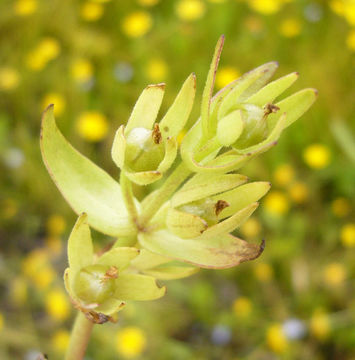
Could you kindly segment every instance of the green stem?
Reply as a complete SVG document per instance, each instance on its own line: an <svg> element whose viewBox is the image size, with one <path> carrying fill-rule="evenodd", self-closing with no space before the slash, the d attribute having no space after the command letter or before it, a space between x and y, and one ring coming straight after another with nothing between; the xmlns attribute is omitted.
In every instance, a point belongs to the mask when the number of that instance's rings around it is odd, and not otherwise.
<svg viewBox="0 0 355 360"><path fill-rule="evenodd" d="M94 324L86 318L84 314L79 310L71 333L70 340L66 355L65 360L82 360L84 357L91 333Z"/></svg>
<svg viewBox="0 0 355 360"><path fill-rule="evenodd" d="M137 209L134 202L134 198L132 188L132 184L130 180L128 179L123 170L122 169L120 176L120 180L121 190L123 195L123 199L127 209L130 215L132 222L136 224L138 218L138 214Z"/></svg>
<svg viewBox="0 0 355 360"><path fill-rule="evenodd" d="M181 162L170 175L165 182L154 194L147 204L143 209L140 217L139 222L143 226L147 224L156 213L159 209L171 196L175 191L186 179L191 173L191 172L183 162Z"/></svg>

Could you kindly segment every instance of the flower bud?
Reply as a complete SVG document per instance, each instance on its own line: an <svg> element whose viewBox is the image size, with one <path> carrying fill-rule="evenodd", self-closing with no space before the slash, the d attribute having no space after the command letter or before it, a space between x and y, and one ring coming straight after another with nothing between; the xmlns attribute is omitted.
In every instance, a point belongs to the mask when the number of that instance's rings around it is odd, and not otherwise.
<svg viewBox="0 0 355 360"><path fill-rule="evenodd" d="M149 130L141 127L132 129L126 137L126 165L134 171L153 171L158 168L164 157L165 151L157 123L153 130Z"/></svg>
<svg viewBox="0 0 355 360"><path fill-rule="evenodd" d="M117 278L118 274L117 268L113 266L110 267L98 264L94 264L85 267L78 272L74 280L73 289L77 297L86 303L102 303L106 300L113 296L115 288L115 279Z"/></svg>

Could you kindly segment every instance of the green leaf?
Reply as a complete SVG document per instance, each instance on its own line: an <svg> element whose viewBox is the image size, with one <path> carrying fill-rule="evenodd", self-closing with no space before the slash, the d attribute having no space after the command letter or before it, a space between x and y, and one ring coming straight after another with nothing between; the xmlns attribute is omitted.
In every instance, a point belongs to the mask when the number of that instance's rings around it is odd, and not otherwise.
<svg viewBox="0 0 355 360"><path fill-rule="evenodd" d="M76 222L68 240L68 259L70 271L70 285L72 288L72 281L76 275L82 268L92 264L93 262L93 246L91 236L90 229L86 222L87 218L87 214L81 214Z"/></svg>
<svg viewBox="0 0 355 360"><path fill-rule="evenodd" d="M154 277L149 276L145 275L131 274L122 274L115 280L116 290L114 295L117 299L130 300L137 300L141 301L157 299L165 295L166 291L166 286L160 287L158 286Z"/></svg>
<svg viewBox="0 0 355 360"><path fill-rule="evenodd" d="M244 128L244 123L242 119L242 114L241 110L237 110L230 113L221 119L219 121L217 125L217 136L219 141L221 145L225 146L229 146L233 144L239 137L242 133Z"/></svg>
<svg viewBox="0 0 355 360"><path fill-rule="evenodd" d="M191 178L181 189L176 192L171 201L171 206L176 207L191 202L205 198L234 188L246 182L248 177L238 174L202 174L198 174Z"/></svg>
<svg viewBox="0 0 355 360"><path fill-rule="evenodd" d="M298 79L299 75L296 71L280 78L268 84L262 88L256 93L247 99L246 102L252 104L262 107L268 103L273 103L273 101L294 83Z"/></svg>
<svg viewBox="0 0 355 360"><path fill-rule="evenodd" d="M219 216L219 219L223 219L232 215L238 212L250 204L256 202L268 192L271 186L270 182L252 182L238 187L232 190L219 195L214 196L213 199L214 201L223 200L229 203L230 206L222 210Z"/></svg>
<svg viewBox="0 0 355 360"><path fill-rule="evenodd" d="M87 221L90 226L103 233L113 236L127 236L135 234L135 228L131 223L127 212L123 202L121 191L119 184L111 178L108 174L77 151L69 144L57 128L53 114L53 107L51 104L43 114L41 136L41 149L44 162L53 180L61 192L73 209L77 214L86 213L88 217Z"/></svg>
<svg viewBox="0 0 355 360"><path fill-rule="evenodd" d="M196 88L196 77L193 72L186 80L183 85L174 102L169 109L159 124L162 135L165 138L175 136L179 134L184 127L187 121L191 111L193 104L195 96Z"/></svg>
<svg viewBox="0 0 355 360"><path fill-rule="evenodd" d="M143 271L148 275L152 276L159 280L172 280L184 278L191 276L199 271L199 267L188 266L181 263L175 262L174 261L175 265L168 264L159 266L150 270Z"/></svg>
<svg viewBox="0 0 355 360"><path fill-rule="evenodd" d="M264 245L260 246L254 244L250 244L245 241L233 236L229 234L223 234L213 238L206 239L198 238L186 240L179 237L166 230L161 230L153 233L141 233L138 235L140 244L147 249L160 255L170 257L182 261L187 262L199 267L220 269L233 267L243 262L257 258L261 253Z"/></svg>
<svg viewBox="0 0 355 360"><path fill-rule="evenodd" d="M121 125L117 131L114 139L111 152L112 158L116 165L121 169L123 169L124 165L126 148L126 140L124 136L124 125Z"/></svg>
<svg viewBox="0 0 355 360"><path fill-rule="evenodd" d="M172 232L182 238L194 238L199 236L208 228L207 222L200 217L196 215L180 211L170 207L167 213L166 224L167 228Z"/></svg>
<svg viewBox="0 0 355 360"><path fill-rule="evenodd" d="M148 129L152 129L154 123L157 117L162 101L164 94L165 84L157 84L153 85L150 85L145 88L138 99L134 107L126 126L125 133L128 134L133 128L137 128L142 127Z"/></svg>
<svg viewBox="0 0 355 360"><path fill-rule="evenodd" d="M139 185L140 185L144 186L152 183L158 180L162 177L162 173L158 171L149 171L135 172L129 171L126 167L125 171L125 175L133 182Z"/></svg>
<svg viewBox="0 0 355 360"><path fill-rule="evenodd" d="M273 75L277 68L278 64L275 62L271 62L263 65L245 74L240 78L238 80L233 88L225 97L219 109L218 113L218 117L221 118L225 116L233 107L242 102L252 94L260 89L269 79Z"/></svg>
<svg viewBox="0 0 355 360"><path fill-rule="evenodd" d="M132 247L116 247L103 254L97 261L96 263L104 265L113 266L117 267L119 271L129 266L131 261L139 255L140 250Z"/></svg>
<svg viewBox="0 0 355 360"><path fill-rule="evenodd" d="M208 138L211 136L210 132L211 130L209 124L210 105L213 91L214 87L215 78L217 69L224 42L224 35L222 35L217 42L206 81L202 96L201 111L201 119L203 135Z"/></svg>
<svg viewBox="0 0 355 360"><path fill-rule="evenodd" d="M251 204L240 210L227 219L220 222L208 228L200 237L200 239L207 239L217 237L225 233L230 233L243 224L253 213L257 208L259 204L255 202Z"/></svg>
<svg viewBox="0 0 355 360"><path fill-rule="evenodd" d="M125 307L126 303L120 300L114 298L110 298L106 300L103 303L96 307L95 308L95 312L104 314L110 316L120 311Z"/></svg>
<svg viewBox="0 0 355 360"><path fill-rule="evenodd" d="M171 261L171 259L158 255L149 251L145 249L141 249L139 256L136 257L131 263L132 266L139 270L147 270L153 268L154 268L160 265L165 264Z"/></svg>
<svg viewBox="0 0 355 360"><path fill-rule="evenodd" d="M273 128L283 113L286 113L286 121L285 128L289 126L306 112L314 102L317 96L317 90L313 89L304 89L294 94L275 104L281 109L277 113L273 113L268 116L268 126L271 130Z"/></svg>
<svg viewBox="0 0 355 360"><path fill-rule="evenodd" d="M162 172L162 173L168 170L171 166L175 160L177 153L178 144L175 138L169 138L164 141L165 153L163 160L162 160L157 169L157 171Z"/></svg>

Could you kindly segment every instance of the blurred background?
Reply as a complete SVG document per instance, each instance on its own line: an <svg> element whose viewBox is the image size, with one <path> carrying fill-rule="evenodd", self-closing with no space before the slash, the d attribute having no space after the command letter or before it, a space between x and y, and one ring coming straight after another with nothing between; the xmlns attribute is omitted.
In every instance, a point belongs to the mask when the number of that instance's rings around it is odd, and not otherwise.
<svg viewBox="0 0 355 360"><path fill-rule="evenodd" d="M199 113L199 101L215 44L221 33L227 35L216 83L216 91L250 69L272 60L279 61L278 77L294 71L300 71L300 78L292 88L293 92L309 86L319 89L319 99L307 113L283 134L277 146L242 170L251 180L270 180L274 186L255 215L243 225L238 234L251 242L266 238L266 249L259 259L230 270L202 271L190 278L167 283L169 292L162 300L145 303L129 303L118 323L96 326L86 359L110 360L115 359L253 359L355 359L354 249L355 245L355 187L354 102L355 2L351 0L136 0L132 1L106 0L0 0L0 7L0 270L0 358L34 360L40 351L48 354L51 360L62 359L69 337L74 311L64 290L62 276L66 263L66 241L76 217L52 182L42 162L39 147L40 117L45 106L54 102L57 122L66 137L82 152L117 178L118 172L111 160L110 149L115 130L126 121L137 97L148 83L166 82L167 88L162 111L166 110L186 77L193 71L197 74L197 99L191 119L195 120ZM96 247L101 248L109 239L93 232Z"/></svg>

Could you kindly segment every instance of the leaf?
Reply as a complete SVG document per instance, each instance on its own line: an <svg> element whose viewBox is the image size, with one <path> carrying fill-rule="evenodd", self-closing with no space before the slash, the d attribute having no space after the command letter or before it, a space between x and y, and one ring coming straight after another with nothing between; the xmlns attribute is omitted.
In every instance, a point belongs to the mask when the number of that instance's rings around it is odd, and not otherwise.
<svg viewBox="0 0 355 360"><path fill-rule="evenodd" d="M253 213L257 208L259 204L255 202L251 204L240 210L227 219L220 222L208 228L200 237L202 239L207 239L217 237L225 233L230 233L243 224Z"/></svg>
<svg viewBox="0 0 355 360"><path fill-rule="evenodd" d="M93 262L93 246L91 236L90 229L86 222L88 216L84 213L85 214L81 214L76 222L68 240L68 259L70 271L70 286L72 289L72 281L76 275L82 268L92 264Z"/></svg>
<svg viewBox="0 0 355 360"><path fill-rule="evenodd" d="M124 273L120 275L115 281L116 290L114 295L117 299L130 300L137 300L141 301L157 299L165 295L166 291L166 286L160 287L158 286L155 278L147 275L129 274Z"/></svg>
<svg viewBox="0 0 355 360"><path fill-rule="evenodd" d="M150 270L143 271L148 275L152 276L159 280L172 280L184 278L188 277L198 272L200 268L191 266L187 266L182 263L175 262L174 261L175 265L168 264L159 266Z"/></svg>
<svg viewBox="0 0 355 360"><path fill-rule="evenodd" d="M69 144L57 128L53 114L53 104L44 111L42 122L41 137L41 146L42 156L46 166L53 180L65 198L77 214L86 213L88 217L87 221L90 226L105 234L113 236L127 236L135 234L135 228L131 223L127 212L123 202L121 191L119 184L111 178L108 174L77 151Z"/></svg>
<svg viewBox="0 0 355 360"><path fill-rule="evenodd" d="M141 233L138 235L140 244L147 249L160 255L169 257L192 264L199 267L220 269L233 267L245 261L252 260L258 257L263 250L263 246L259 246L254 244L250 244L245 241L233 236L229 234L224 234L217 237L208 239L198 238L186 240L179 237L166 230L161 230L153 233Z"/></svg>
<svg viewBox="0 0 355 360"><path fill-rule="evenodd" d="M211 196L234 188L246 182L248 177L238 174L202 174L198 174L191 178L181 189L176 192L171 201L171 205L175 207Z"/></svg>
<svg viewBox="0 0 355 360"><path fill-rule="evenodd" d="M262 88L256 93L248 98L246 102L262 107L268 103L273 103L273 101L294 83L298 79L299 75L296 71L280 78L268 84Z"/></svg>
<svg viewBox="0 0 355 360"><path fill-rule="evenodd" d="M139 255L140 250L132 247L117 247L112 249L100 256L96 263L104 265L113 266L117 267L119 271L129 266L131 261Z"/></svg>
<svg viewBox="0 0 355 360"><path fill-rule="evenodd" d="M217 136L219 141L221 145L225 146L229 146L236 142L242 133L244 128L244 123L242 119L242 114L241 110L237 110L230 113L218 121L217 128Z"/></svg>
<svg viewBox="0 0 355 360"><path fill-rule="evenodd" d="M145 249L141 249L139 256L137 256L133 261L132 259L131 265L138 269L139 270L146 270L157 267L157 266L171 262L171 259L158 255L149 251Z"/></svg>
<svg viewBox="0 0 355 360"><path fill-rule="evenodd" d="M131 171L126 168L125 169L125 175L133 182L139 185L140 185L144 186L152 183L158 180L162 177L162 173L158 171L149 171L135 172Z"/></svg>
<svg viewBox="0 0 355 360"><path fill-rule="evenodd" d="M273 128L283 113L286 113L286 122L284 128L286 128L289 126L306 112L314 102L317 96L317 90L313 89L304 89L294 94L275 104L281 109L276 113L272 113L267 117L269 130Z"/></svg>
<svg viewBox="0 0 355 360"><path fill-rule="evenodd" d="M175 160L177 153L178 144L175 138L169 138L167 139L166 139L164 144L165 148L165 154L163 159L159 165L157 169L158 172L166 172L171 166Z"/></svg>
<svg viewBox="0 0 355 360"><path fill-rule="evenodd" d="M126 126L125 133L128 134L133 128L137 128L142 127L150 130L153 126L160 108L164 94L165 84L157 84L153 85L150 85L145 88L138 99L134 107Z"/></svg>
<svg viewBox="0 0 355 360"><path fill-rule="evenodd" d="M240 186L232 190L219 195L214 196L213 199L214 201L223 200L229 203L230 206L222 210L219 216L219 219L223 219L227 217L231 216L244 208L250 204L256 202L268 192L271 186L270 182L252 182Z"/></svg>
<svg viewBox="0 0 355 360"><path fill-rule="evenodd" d="M193 72L186 80L183 85L174 102L168 110L164 117L159 123L160 129L164 138L175 136L179 134L184 127L189 117L193 104L195 96L196 88L196 77Z"/></svg>
<svg viewBox="0 0 355 360"><path fill-rule="evenodd" d="M206 230L208 226L205 220L200 217L196 215L180 211L170 207L167 213L166 224L167 228L172 232L182 238L193 238L197 237Z"/></svg>
<svg viewBox="0 0 355 360"><path fill-rule="evenodd" d="M208 138L210 137L210 128L209 123L210 105L213 91L214 87L215 78L217 69L224 42L224 34L218 40L215 49L206 81L202 96L201 111L201 119L203 135Z"/></svg>
<svg viewBox="0 0 355 360"><path fill-rule="evenodd" d="M275 62L269 62L245 74L240 78L238 80L232 90L226 95L221 104L219 108L218 115L219 119L223 117L237 104L242 102L252 94L261 88L269 79L273 75L277 68L278 64Z"/></svg>
<svg viewBox="0 0 355 360"><path fill-rule="evenodd" d="M114 314L121 310L125 307L126 303L121 300L120 300L113 298L109 298L97 307L95 308L95 312L100 313L102 313L109 316Z"/></svg>
<svg viewBox="0 0 355 360"><path fill-rule="evenodd" d="M117 131L114 139L111 152L112 158L116 165L121 169L123 169L124 165L126 148L126 140L124 136L124 125L121 125Z"/></svg>

